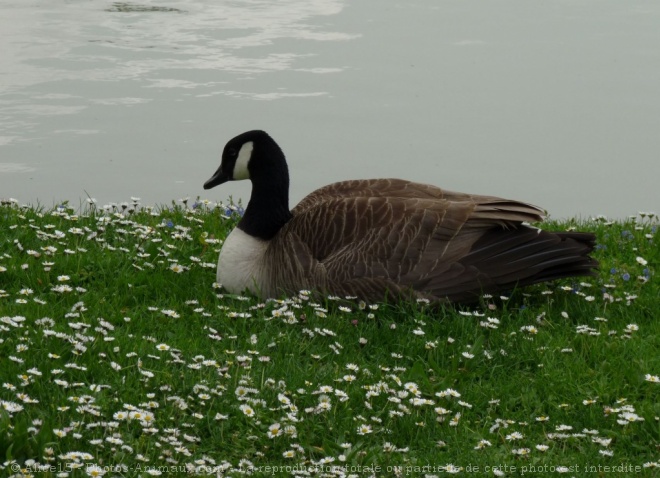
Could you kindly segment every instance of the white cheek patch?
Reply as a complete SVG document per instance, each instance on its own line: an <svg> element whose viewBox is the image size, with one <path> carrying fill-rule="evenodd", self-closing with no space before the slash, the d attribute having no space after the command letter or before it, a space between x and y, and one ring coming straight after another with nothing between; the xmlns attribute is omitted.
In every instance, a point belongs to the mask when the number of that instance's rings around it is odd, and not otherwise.
<svg viewBox="0 0 660 478"><path fill-rule="evenodd" d="M249 176L248 164L251 157L252 152L253 148L253 141L244 143L238 154L234 167L232 180L240 180L249 179L250 175Z"/></svg>

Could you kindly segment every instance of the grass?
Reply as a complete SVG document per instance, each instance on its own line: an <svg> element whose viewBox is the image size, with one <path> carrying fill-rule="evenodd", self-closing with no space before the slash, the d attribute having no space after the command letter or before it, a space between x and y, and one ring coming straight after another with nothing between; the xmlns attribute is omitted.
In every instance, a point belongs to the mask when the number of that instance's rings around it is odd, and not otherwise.
<svg viewBox="0 0 660 478"><path fill-rule="evenodd" d="M506 476L541 473L545 476L629 476L652 476L658 467L660 414L660 282L655 274L660 260L657 218L647 215L611 222L604 219L550 222L545 228L592 230L598 235L599 278L557 282L513 292L510 297L486 298L477 306L433 309L424 304L365 304L355 300L330 298L315 302L307 293L286 300L261 302L251 297L230 296L215 287L215 264L222 239L238 220L237 208L203 201L189 204L188 200L157 209L142 207L136 202L100 207L92 203L79 213L66 204L50 210L3 201L0 209L0 472L4 476L144 476L197 474L203 476L439 476L444 474Z"/></svg>

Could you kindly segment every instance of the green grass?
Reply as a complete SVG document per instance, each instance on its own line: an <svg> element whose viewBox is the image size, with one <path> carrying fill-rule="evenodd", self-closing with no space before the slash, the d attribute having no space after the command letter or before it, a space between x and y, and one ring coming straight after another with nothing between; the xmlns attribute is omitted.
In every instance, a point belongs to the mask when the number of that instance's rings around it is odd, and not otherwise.
<svg viewBox="0 0 660 478"><path fill-rule="evenodd" d="M604 220L551 222L543 227L558 230L573 228L596 232L601 269L598 278L559 282L515 291L508 297L485 298L478 306L433 309L423 304L366 305L355 300L313 299L306 295L275 302L228 295L213 287L219 242L236 223L238 215L217 204L179 204L154 210L133 204L108 208L88 207L78 215L68 205L50 210L4 201L0 211L0 476L119 476L184 475L186 468L204 476L278 475L351 476L441 476L457 470L462 475L517 476L543 472L542 476L619 476L651 476L659 465L660 283L656 275L660 254L656 218L640 217L611 223Z"/></svg>

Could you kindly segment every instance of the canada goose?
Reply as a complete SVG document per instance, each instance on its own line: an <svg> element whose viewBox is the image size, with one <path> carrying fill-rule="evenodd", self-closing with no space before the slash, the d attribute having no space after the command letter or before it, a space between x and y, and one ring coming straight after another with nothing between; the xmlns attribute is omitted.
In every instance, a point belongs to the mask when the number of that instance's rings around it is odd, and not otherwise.
<svg viewBox="0 0 660 478"><path fill-rule="evenodd" d="M592 233L542 231L523 223L543 221L544 213L538 207L511 200L452 192L433 186L397 179L350 180L331 184L312 192L290 211L288 202L289 186L288 167L282 150L266 132L257 130L243 133L230 140L224 148L220 167L204 185L206 190L228 181L250 179L252 183L251 197L243 217L226 239L219 255L217 279L231 294L248 290L264 299L294 294L304 289L340 296L356 296L370 302L396 297L422 298L437 302L473 301L483 294L509 291L515 287L566 277L594 275L599 263L588 255L594 247L595 237Z"/></svg>

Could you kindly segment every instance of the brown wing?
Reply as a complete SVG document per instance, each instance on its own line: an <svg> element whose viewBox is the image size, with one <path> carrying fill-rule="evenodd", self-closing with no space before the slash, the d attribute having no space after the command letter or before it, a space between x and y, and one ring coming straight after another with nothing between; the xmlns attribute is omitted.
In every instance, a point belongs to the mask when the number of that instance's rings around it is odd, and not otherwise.
<svg viewBox="0 0 660 478"><path fill-rule="evenodd" d="M411 294L436 300L463 300L463 296L474 296L503 282L497 278L500 270L507 270L507 284L520 273L506 268L495 258L498 254L510 263L511 255L501 254L511 249L535 256L535 248L515 249L537 237L537 230L521 226L522 221L537 221L543 218L541 209L523 203L492 197L448 192L435 187L399 180L382 179L341 182L333 184L314 192L293 209L294 217L283 229L278 240L288 240L289 244L272 248L281 251L286 249L288 257L280 257L276 263L287 265L288 270L277 274L280 281L287 277L297 285L307 280L308 287L324 290L330 293L358 295L371 300L381 300L388 295ZM515 233L519 230L532 231L531 235Z"/></svg>

